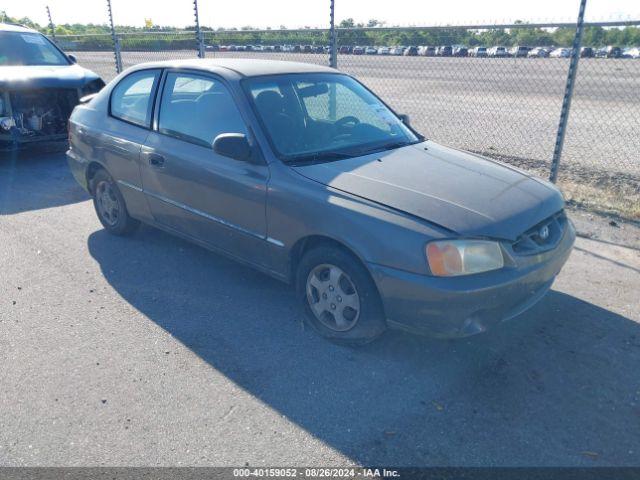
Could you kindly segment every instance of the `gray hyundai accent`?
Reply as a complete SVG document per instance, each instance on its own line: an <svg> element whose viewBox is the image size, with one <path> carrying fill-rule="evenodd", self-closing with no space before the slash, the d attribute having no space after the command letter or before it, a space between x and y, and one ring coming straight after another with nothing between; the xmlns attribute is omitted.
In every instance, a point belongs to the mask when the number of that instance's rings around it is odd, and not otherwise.
<svg viewBox="0 0 640 480"><path fill-rule="evenodd" d="M119 235L130 234L141 221L231 257L295 286L310 325L321 335L336 341L359 344L374 339L390 326L445 337L470 336L521 313L543 297L569 256L576 235L565 214L562 195L552 184L495 161L428 141L372 92L350 76L330 68L291 62L217 59L145 63L125 71L91 99L74 110L70 122L69 165L77 181L92 195L97 214L106 231Z"/></svg>

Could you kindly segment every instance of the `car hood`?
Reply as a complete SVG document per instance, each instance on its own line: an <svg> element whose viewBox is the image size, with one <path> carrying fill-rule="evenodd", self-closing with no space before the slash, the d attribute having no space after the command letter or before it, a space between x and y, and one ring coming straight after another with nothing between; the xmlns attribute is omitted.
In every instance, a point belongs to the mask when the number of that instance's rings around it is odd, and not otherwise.
<svg viewBox="0 0 640 480"><path fill-rule="evenodd" d="M66 66L4 66L0 67L0 88L24 89L41 88L81 88L89 82L99 78L96 74L78 65L73 64Z"/></svg>
<svg viewBox="0 0 640 480"><path fill-rule="evenodd" d="M488 159L439 145L430 141L394 150L340 161L304 166L292 167L300 174L310 179L331 187L375 202L431 222L464 236L475 236L514 240L529 228L562 209L564 204L562 197L558 190L547 182L536 179L518 170Z"/></svg>

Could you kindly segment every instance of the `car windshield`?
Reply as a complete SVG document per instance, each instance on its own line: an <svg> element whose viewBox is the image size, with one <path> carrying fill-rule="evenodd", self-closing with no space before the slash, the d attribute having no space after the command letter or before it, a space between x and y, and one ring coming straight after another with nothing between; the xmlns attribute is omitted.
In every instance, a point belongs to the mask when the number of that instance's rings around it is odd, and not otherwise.
<svg viewBox="0 0 640 480"><path fill-rule="evenodd" d="M313 74L294 74L257 77L245 81L244 86L251 99L272 146L282 160L290 163L332 161L400 147L424 140L404 124L383 102L354 79L346 75L317 73Z"/></svg>
<svg viewBox="0 0 640 480"><path fill-rule="evenodd" d="M0 32L0 66L22 66L45 65L69 65L69 62L65 55L58 50L48 39L39 33L19 32Z"/></svg>

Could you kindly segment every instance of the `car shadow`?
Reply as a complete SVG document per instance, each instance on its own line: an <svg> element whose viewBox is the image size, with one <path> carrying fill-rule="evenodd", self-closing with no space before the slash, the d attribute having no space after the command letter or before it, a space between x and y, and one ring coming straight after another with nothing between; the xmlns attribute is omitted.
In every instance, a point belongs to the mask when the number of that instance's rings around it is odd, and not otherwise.
<svg viewBox="0 0 640 480"><path fill-rule="evenodd" d="M444 341L390 332L374 343L358 349L337 346L321 339L303 327L301 314L291 289L280 282L147 226L130 238L113 237L101 230L90 235L87 246L109 283L124 299L209 364L252 395L349 458L366 465L424 466L471 465L640 465L640 326L627 318L574 297L554 291L529 312L485 334L466 339Z"/></svg>
<svg viewBox="0 0 640 480"><path fill-rule="evenodd" d="M66 205L88 200L89 196L75 181L67 165L64 151L59 146L54 149L42 149L25 151L18 153L0 152L0 215L5 215Z"/></svg>

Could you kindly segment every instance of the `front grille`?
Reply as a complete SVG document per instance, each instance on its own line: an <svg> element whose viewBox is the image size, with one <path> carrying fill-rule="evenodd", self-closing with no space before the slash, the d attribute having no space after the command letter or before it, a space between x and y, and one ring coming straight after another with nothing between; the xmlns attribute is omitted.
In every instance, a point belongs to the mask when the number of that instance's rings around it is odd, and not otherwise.
<svg viewBox="0 0 640 480"><path fill-rule="evenodd" d="M528 255L540 253L554 248L560 242L567 224L567 218L564 209L539 223L525 232L513 243L512 248L515 253L522 255Z"/></svg>

